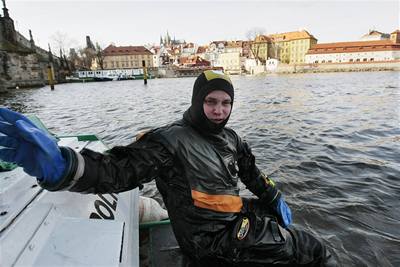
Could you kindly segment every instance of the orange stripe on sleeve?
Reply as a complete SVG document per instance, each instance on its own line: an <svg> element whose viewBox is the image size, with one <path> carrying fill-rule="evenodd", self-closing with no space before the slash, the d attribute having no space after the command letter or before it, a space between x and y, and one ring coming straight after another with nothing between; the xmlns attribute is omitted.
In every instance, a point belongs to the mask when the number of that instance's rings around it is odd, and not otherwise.
<svg viewBox="0 0 400 267"><path fill-rule="evenodd" d="M194 190L191 190L192 199L194 200L194 206L202 208L212 210L220 212L239 212L243 205L241 197L232 195L212 195Z"/></svg>

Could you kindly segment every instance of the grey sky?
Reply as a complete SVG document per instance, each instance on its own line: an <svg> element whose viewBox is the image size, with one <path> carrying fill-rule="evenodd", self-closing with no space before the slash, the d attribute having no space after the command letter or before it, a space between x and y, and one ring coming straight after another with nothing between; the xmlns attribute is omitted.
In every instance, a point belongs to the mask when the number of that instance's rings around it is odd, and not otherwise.
<svg viewBox="0 0 400 267"><path fill-rule="evenodd" d="M68 37L69 45L75 47L84 45L86 35L90 36L93 41L105 46L112 42L118 45L142 45L146 43L158 43L161 34L165 34L168 29L171 36L200 44L205 44L214 40L246 40L246 32L254 27L263 28L268 33L295 31L303 28L307 30L317 38L319 43L356 40L371 29L375 29L384 32L390 33L399 28L400 21L399 14L399 1L165 1L66 1L8 0L6 2L11 16L14 20L19 31L26 36L31 28L36 43L46 49L48 43L52 44L56 31Z"/></svg>

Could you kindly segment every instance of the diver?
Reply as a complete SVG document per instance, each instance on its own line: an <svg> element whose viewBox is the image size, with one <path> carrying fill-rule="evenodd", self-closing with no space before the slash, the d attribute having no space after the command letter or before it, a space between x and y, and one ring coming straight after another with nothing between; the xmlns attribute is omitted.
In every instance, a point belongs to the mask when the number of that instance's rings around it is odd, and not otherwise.
<svg viewBox="0 0 400 267"><path fill-rule="evenodd" d="M291 225L292 219L291 212L282 195L272 180L259 170L255 162L255 158L248 144L238 136L234 130L225 126L229 119L234 101L234 88L229 77L221 72L207 70L197 77L193 87L191 106L183 113L183 118L168 125L150 130L134 142L126 146L116 146L104 154L84 149L80 153L69 147L59 147L55 139L37 127L25 116L4 108L0 109L0 143L3 147L0 151L0 159L18 164L30 175L36 177L40 186L51 191L66 190L83 193L117 193L140 187L145 183L154 180L166 206L175 236L184 255L190 259L191 266L337 266L335 260L321 241L309 233L296 229ZM239 180L256 196L252 197L240 197L238 184Z"/></svg>

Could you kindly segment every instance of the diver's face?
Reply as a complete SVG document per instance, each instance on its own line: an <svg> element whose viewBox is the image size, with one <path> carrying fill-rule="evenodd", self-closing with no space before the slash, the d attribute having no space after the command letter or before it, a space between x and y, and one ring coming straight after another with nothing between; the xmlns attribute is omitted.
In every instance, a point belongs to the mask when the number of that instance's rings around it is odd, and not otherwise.
<svg viewBox="0 0 400 267"><path fill-rule="evenodd" d="M208 119L214 123L219 124L226 120L230 114L232 106L232 102L231 98L225 91L219 90L215 90L210 93L205 97L203 105L203 109L205 114Z"/></svg>

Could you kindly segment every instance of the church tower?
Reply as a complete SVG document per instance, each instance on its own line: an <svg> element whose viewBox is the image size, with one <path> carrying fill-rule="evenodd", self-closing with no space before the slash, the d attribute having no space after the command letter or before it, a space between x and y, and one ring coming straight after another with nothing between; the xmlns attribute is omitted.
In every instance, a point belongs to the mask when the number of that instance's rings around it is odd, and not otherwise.
<svg viewBox="0 0 400 267"><path fill-rule="evenodd" d="M5 0L2 0L3 6L3 17L0 17L0 41L7 41L11 43L16 45L17 43L16 33L14 25L14 22L9 15L8 9L7 9Z"/></svg>

